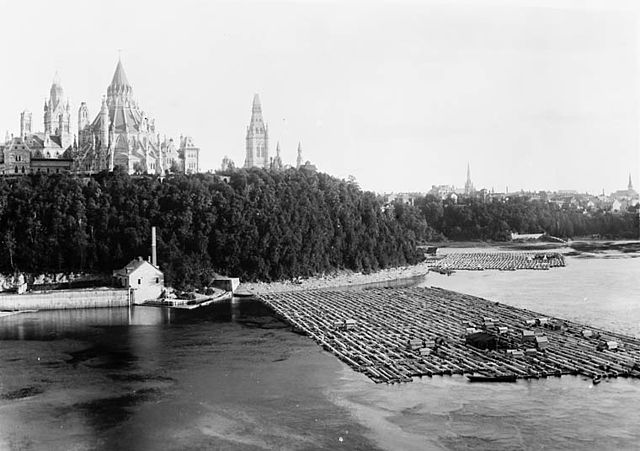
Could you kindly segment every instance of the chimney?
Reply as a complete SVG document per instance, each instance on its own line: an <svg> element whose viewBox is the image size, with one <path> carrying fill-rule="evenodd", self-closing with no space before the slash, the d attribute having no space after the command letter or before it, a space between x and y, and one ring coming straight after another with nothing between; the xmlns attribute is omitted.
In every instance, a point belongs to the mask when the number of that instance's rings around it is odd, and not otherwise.
<svg viewBox="0 0 640 451"><path fill-rule="evenodd" d="M156 227L152 225L151 234L151 252L152 250L151 261L152 265L153 265L157 267L157 263L156 242Z"/></svg>

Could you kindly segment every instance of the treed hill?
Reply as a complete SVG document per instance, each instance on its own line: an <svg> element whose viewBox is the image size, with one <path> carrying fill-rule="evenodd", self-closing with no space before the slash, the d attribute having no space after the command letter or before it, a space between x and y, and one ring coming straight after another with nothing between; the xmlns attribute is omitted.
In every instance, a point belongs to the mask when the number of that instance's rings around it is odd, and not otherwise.
<svg viewBox="0 0 640 451"><path fill-rule="evenodd" d="M109 273L133 258L150 255L150 230L152 225L158 226L158 260L169 283L178 288L200 287L208 283L214 271L251 280L277 280L345 269L368 272L387 267L415 263L421 258L415 248L418 243L446 238L456 240L509 240L511 232L526 233L544 232L561 237L596 234L610 238L636 238L638 231L637 207L621 214L563 209L552 203L516 198L503 201L461 197L457 203L428 196L415 199L415 207L401 204L385 205L380 197L360 190L357 185L323 174L297 170L269 171L255 169L231 171L223 177L210 174L132 177L118 170L88 178L59 175L0 178L0 273L78 272Z"/></svg>
<svg viewBox="0 0 640 451"><path fill-rule="evenodd" d="M200 286L207 283L213 271L249 279L271 280L303 276L344 268L367 271L419 261L416 245L425 235L428 226L416 210L400 208L384 211L381 199L372 193L362 191L356 186L327 175L294 170L283 171L241 170L230 173L228 181L210 174L176 175L161 179L154 177L131 177L119 171L84 179L65 175L24 177L0 180L0 235L3 251L0 255L0 271L6 273L18 270L32 273L57 271L111 272L134 257L150 255L150 227L158 226L158 259L169 283L179 287Z"/></svg>

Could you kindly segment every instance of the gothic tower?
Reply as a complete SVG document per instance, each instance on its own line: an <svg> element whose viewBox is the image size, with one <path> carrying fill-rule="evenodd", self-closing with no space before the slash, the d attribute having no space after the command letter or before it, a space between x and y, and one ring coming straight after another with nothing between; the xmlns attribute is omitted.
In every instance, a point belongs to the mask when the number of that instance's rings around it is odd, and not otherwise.
<svg viewBox="0 0 640 451"><path fill-rule="evenodd" d="M106 100L103 96L100 113L100 148L103 150L107 148L109 143L109 111L107 105Z"/></svg>
<svg viewBox="0 0 640 451"><path fill-rule="evenodd" d="M32 114L28 111L24 110L21 114L20 119L20 134L21 138L25 138L26 136L31 134L32 120Z"/></svg>
<svg viewBox="0 0 640 451"><path fill-rule="evenodd" d="M82 102L80 107L78 111L78 137L79 145L83 145L87 140L85 130L89 124L89 114L86 102Z"/></svg>
<svg viewBox="0 0 640 451"><path fill-rule="evenodd" d="M54 135L60 138L61 147L65 149L72 144L73 138L70 132L70 107L69 102L64 103L64 93L58 73L56 71L50 91L49 99L45 100L44 111L44 123L45 135Z"/></svg>
<svg viewBox="0 0 640 451"><path fill-rule="evenodd" d="M246 143L246 147L245 168L250 168L254 167L265 168L269 168L268 134L268 130L263 121L260 100L258 94L254 94L252 113L250 123L247 128Z"/></svg>

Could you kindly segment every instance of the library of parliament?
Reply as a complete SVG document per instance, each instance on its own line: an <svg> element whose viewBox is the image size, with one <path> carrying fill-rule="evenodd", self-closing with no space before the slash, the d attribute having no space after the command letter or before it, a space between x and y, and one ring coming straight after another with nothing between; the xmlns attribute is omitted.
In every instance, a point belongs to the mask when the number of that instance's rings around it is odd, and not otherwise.
<svg viewBox="0 0 640 451"><path fill-rule="evenodd" d="M76 137L70 131L71 113L69 101L65 98L60 79L56 74L51 87L49 97L44 104L44 132L33 132L32 114L26 110L20 114L20 136L7 136L0 146L0 175L19 175L33 173L52 173L69 172L79 174L90 174L106 170L112 171L118 165L130 174L139 173L164 174L168 171L190 173L199 172L199 150L190 137L181 136L178 142L160 138L154 120L145 113L134 99L132 87L127 78L121 61L118 61L112 80L107 89L107 95L102 100L100 110L92 120L86 103L82 102L78 110L78 133Z"/></svg>

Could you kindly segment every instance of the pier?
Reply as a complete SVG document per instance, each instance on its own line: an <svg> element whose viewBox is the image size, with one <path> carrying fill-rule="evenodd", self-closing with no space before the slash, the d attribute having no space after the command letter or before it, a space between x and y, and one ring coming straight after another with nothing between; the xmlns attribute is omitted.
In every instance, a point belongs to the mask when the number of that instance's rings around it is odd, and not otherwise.
<svg viewBox="0 0 640 451"><path fill-rule="evenodd" d="M610 332L476 297L437 288L378 288L358 291L332 290L314 290L260 295L260 300L270 307L296 331L307 335L356 371L361 372L377 383L411 382L415 377L459 374L499 376L512 376L522 379L569 375L581 375L598 381L604 377L625 377L640 378L640 339Z"/></svg>
<svg viewBox="0 0 640 451"><path fill-rule="evenodd" d="M445 255L441 258L435 259L427 259L432 263L431 267L446 270L546 270L557 267L565 267L564 255L556 252L474 252L468 253L454 252Z"/></svg>

